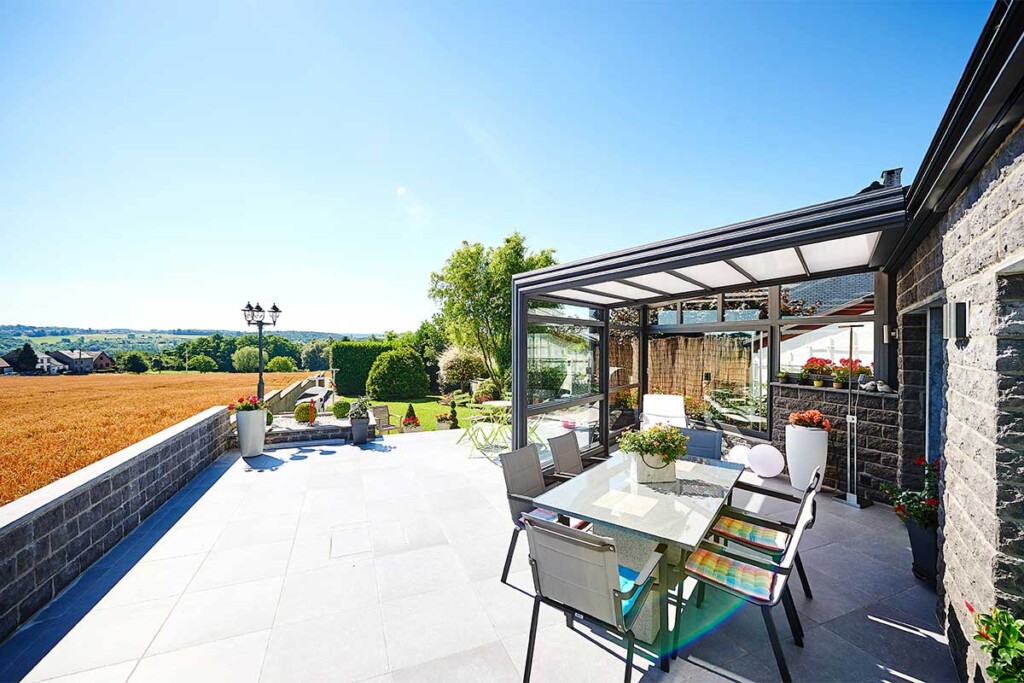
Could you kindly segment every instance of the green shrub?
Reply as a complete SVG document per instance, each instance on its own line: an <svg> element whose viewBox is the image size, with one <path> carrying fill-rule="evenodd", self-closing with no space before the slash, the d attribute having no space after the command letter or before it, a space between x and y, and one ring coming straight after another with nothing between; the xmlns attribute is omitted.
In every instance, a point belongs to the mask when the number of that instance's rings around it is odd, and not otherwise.
<svg viewBox="0 0 1024 683"><path fill-rule="evenodd" d="M563 363L548 363L532 362L527 365L528 386L534 391L544 391L554 393L561 389L567 374L566 367Z"/></svg>
<svg viewBox="0 0 1024 683"><path fill-rule="evenodd" d="M271 426L274 420L274 416L273 413L269 410L267 410L266 415L266 424L268 427Z"/></svg>
<svg viewBox="0 0 1024 683"><path fill-rule="evenodd" d="M315 420L317 413L315 407L311 406L310 402L304 402L297 405L293 414L295 421L302 423L308 423L310 420L310 411L312 411L312 419Z"/></svg>
<svg viewBox="0 0 1024 683"><path fill-rule="evenodd" d="M479 378L485 375L487 371L482 357L478 352L453 346L449 346L441 355L438 361L439 369L439 378L443 385L461 387L472 380Z"/></svg>
<svg viewBox="0 0 1024 683"><path fill-rule="evenodd" d="M501 395L498 385L492 379L486 379L480 383L472 398L478 403L489 400L493 400L500 399Z"/></svg>
<svg viewBox="0 0 1024 683"><path fill-rule="evenodd" d="M349 415L351 404L346 401L338 401L336 400L332 407L333 416L339 419L343 419Z"/></svg>
<svg viewBox="0 0 1024 683"><path fill-rule="evenodd" d="M411 347L402 347L382 354L375 360L367 378L366 387L368 395L377 400L390 400L420 398L426 396L429 390L429 378L424 368L422 358Z"/></svg>
<svg viewBox="0 0 1024 683"><path fill-rule="evenodd" d="M150 364L145 355L138 351L129 351L122 354L118 354L116 364L119 369L124 372L139 374L147 372L150 368Z"/></svg>
<svg viewBox="0 0 1024 683"><path fill-rule="evenodd" d="M459 424L457 414L457 409L455 404L451 404L451 409L449 414L450 418L451 429L459 429Z"/></svg>
<svg viewBox="0 0 1024 683"><path fill-rule="evenodd" d="M253 373L258 371L260 354L257 346L245 346L238 349L231 354L232 367L236 372ZM263 360L266 367L267 356L267 352L263 351Z"/></svg>
<svg viewBox="0 0 1024 683"><path fill-rule="evenodd" d="M216 361L212 358L205 355L195 355L188 358L187 366L188 370L197 371L201 373L215 372L218 368Z"/></svg>
<svg viewBox="0 0 1024 683"><path fill-rule="evenodd" d="M332 344L332 366L336 368L334 380L337 392L344 395L354 396L361 396L367 392L366 385L369 373L376 359L382 354L393 349L395 345L385 342L357 342L345 341Z"/></svg>
<svg viewBox="0 0 1024 683"><path fill-rule="evenodd" d="M266 371L271 373L282 372L296 372L298 368L296 366L294 360L289 357L283 356L278 356L271 359L266 365Z"/></svg>

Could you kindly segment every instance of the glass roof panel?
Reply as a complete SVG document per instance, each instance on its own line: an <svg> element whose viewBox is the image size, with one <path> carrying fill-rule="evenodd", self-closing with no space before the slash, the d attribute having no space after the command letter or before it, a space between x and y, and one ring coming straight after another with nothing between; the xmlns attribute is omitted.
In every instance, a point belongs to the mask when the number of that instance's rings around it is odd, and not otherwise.
<svg viewBox="0 0 1024 683"><path fill-rule="evenodd" d="M749 282L744 276L726 263L720 261L677 269L676 272L693 279L698 282L713 288L731 286Z"/></svg>
<svg viewBox="0 0 1024 683"><path fill-rule="evenodd" d="M631 286L627 283L613 281L609 282L591 284L587 288L606 293L614 296L625 297L631 299L647 299L658 296L658 294L641 288Z"/></svg>
<svg viewBox="0 0 1024 683"><path fill-rule="evenodd" d="M582 292L572 289L567 289L551 292L552 296L588 303L595 303L605 305L622 303L621 299L602 296L586 292Z"/></svg>
<svg viewBox="0 0 1024 683"><path fill-rule="evenodd" d="M809 270L813 273L868 265L872 254L881 234L877 232L804 245L800 247L808 266Z"/></svg>
<svg viewBox="0 0 1024 683"><path fill-rule="evenodd" d="M783 249L756 255L738 257L732 260L738 265L759 281L769 280L793 276L801 276L805 274L795 249Z"/></svg>
<svg viewBox="0 0 1024 683"><path fill-rule="evenodd" d="M631 281L674 294L694 291L698 291L699 287L667 273L653 273L649 274L633 276L622 282L628 283Z"/></svg>

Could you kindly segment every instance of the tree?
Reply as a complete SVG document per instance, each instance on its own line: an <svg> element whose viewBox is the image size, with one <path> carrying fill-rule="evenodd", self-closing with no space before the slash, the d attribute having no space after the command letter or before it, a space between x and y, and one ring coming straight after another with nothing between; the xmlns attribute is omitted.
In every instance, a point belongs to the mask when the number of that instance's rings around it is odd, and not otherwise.
<svg viewBox="0 0 1024 683"><path fill-rule="evenodd" d="M150 367L149 362L144 354L138 351L130 351L118 354L117 368L123 372L139 374L147 372Z"/></svg>
<svg viewBox="0 0 1024 683"><path fill-rule="evenodd" d="M295 363L290 357L278 356L271 359L266 365L266 371L271 373L280 372L296 372L298 368L297 368Z"/></svg>
<svg viewBox="0 0 1024 683"><path fill-rule="evenodd" d="M204 355L189 356L189 369L195 371L202 373L215 372L218 368L217 363L211 357Z"/></svg>
<svg viewBox="0 0 1024 683"><path fill-rule="evenodd" d="M412 399L424 397L429 389L429 379L423 367L423 360L412 348L403 346L383 353L376 358L370 370L366 384L367 394L373 398L381 400Z"/></svg>
<svg viewBox="0 0 1024 683"><path fill-rule="evenodd" d="M150 365L153 370L157 372L161 372L165 367L165 362L164 357L160 355L157 355L152 358Z"/></svg>
<svg viewBox="0 0 1024 683"><path fill-rule="evenodd" d="M450 346L440 355L439 364L439 379L445 386L457 386L463 389L472 379L478 379L486 373L486 368L482 358L475 350L464 349L454 346Z"/></svg>
<svg viewBox="0 0 1024 683"><path fill-rule="evenodd" d="M257 346L243 346L234 352L231 357L232 365L233 369L237 372L253 373L259 370L260 355ZM263 351L263 356L264 366L267 361L267 352Z"/></svg>
<svg viewBox="0 0 1024 683"><path fill-rule="evenodd" d="M31 372L35 370L38 363L38 357L30 343L25 342L21 349L18 353L13 364L15 370L19 372Z"/></svg>
<svg viewBox="0 0 1024 683"><path fill-rule="evenodd" d="M529 253L523 236L515 231L498 247L485 247L481 244L465 242L450 256L441 270L432 274L429 295L441 306L441 315L448 338L458 345L476 349L481 353L488 375L500 386L504 374L511 367L512 275L555 264L554 253L551 248Z"/></svg>
<svg viewBox="0 0 1024 683"><path fill-rule="evenodd" d="M331 340L327 339L314 339L303 346L301 353L301 364L303 368L316 371L330 369Z"/></svg>

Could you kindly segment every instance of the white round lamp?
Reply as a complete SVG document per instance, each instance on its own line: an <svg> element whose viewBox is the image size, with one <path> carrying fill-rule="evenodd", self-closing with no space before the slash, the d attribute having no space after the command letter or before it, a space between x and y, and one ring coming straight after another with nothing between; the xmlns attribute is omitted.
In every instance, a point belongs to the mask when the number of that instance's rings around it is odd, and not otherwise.
<svg viewBox="0 0 1024 683"><path fill-rule="evenodd" d="M750 450L751 450L749 446L743 444L739 444L732 447L725 457L726 462L742 464L746 467L749 467L748 458Z"/></svg>
<svg viewBox="0 0 1024 683"><path fill-rule="evenodd" d="M785 460L781 452L776 448L769 444L760 444L751 448L747 456L747 464L752 471L760 477L765 478L772 478L778 476L783 471L785 464Z"/></svg>

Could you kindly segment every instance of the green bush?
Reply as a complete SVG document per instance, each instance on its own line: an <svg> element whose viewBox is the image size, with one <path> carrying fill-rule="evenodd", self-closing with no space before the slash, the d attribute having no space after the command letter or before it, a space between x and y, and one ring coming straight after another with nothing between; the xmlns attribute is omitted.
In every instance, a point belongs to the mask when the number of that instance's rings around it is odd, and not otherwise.
<svg viewBox="0 0 1024 683"><path fill-rule="evenodd" d="M450 429L459 429L459 423L457 415L457 406L453 403L449 414L450 416Z"/></svg>
<svg viewBox="0 0 1024 683"><path fill-rule="evenodd" d="M268 427L272 425L274 418L273 414L270 410L266 410L266 424Z"/></svg>
<svg viewBox="0 0 1024 683"><path fill-rule="evenodd" d="M204 355L197 355L188 357L187 366L188 370L195 371L202 373L215 372L218 368L216 361L211 357Z"/></svg>
<svg viewBox="0 0 1024 683"><path fill-rule="evenodd" d="M120 371L139 374L147 372L150 367L149 362L144 354L138 351L130 351L118 355L116 365Z"/></svg>
<svg viewBox="0 0 1024 683"><path fill-rule="evenodd" d="M532 390L548 391L554 393L561 389L567 374L566 367L563 363L546 363L534 362L527 365L528 386Z"/></svg>
<svg viewBox="0 0 1024 683"><path fill-rule="evenodd" d="M368 395L377 400L390 400L420 398L426 396L429 390L429 378L424 368L422 358L411 347L402 347L397 349L383 353L375 360L367 378L366 387Z"/></svg>
<svg viewBox="0 0 1024 683"><path fill-rule="evenodd" d="M438 361L439 369L439 378L443 385L461 387L473 380L486 375L487 370L482 357L478 352L453 346L449 346L441 355Z"/></svg>
<svg viewBox="0 0 1024 683"><path fill-rule="evenodd" d="M375 361L380 355L393 349L395 345L385 342L357 342L345 341L332 344L332 366L336 369L334 378L336 390L339 394L351 396L361 396L367 392L366 385L369 373Z"/></svg>
<svg viewBox="0 0 1024 683"><path fill-rule="evenodd" d="M266 365L266 371L271 373L282 372L296 372L298 369L293 359L285 356L278 356L271 359Z"/></svg>
<svg viewBox="0 0 1024 683"><path fill-rule="evenodd" d="M258 371L260 354L257 346L245 346L234 351L231 355L232 367L237 372L250 373L254 373ZM267 360L267 352L263 351L263 360L266 367Z"/></svg>
<svg viewBox="0 0 1024 683"><path fill-rule="evenodd" d="M310 402L304 402L297 405L293 414L295 421L302 423L308 423L310 420L310 411L312 411L312 418L315 420L317 413L315 407L311 406Z"/></svg>
<svg viewBox="0 0 1024 683"><path fill-rule="evenodd" d="M342 419L348 416L351 406L350 402L344 401L338 401L336 400L332 407L333 416L339 419Z"/></svg>
<svg viewBox="0 0 1024 683"><path fill-rule="evenodd" d="M498 385L492 379L486 379L480 383L472 398L478 403L489 400L493 400L500 399L501 395Z"/></svg>

